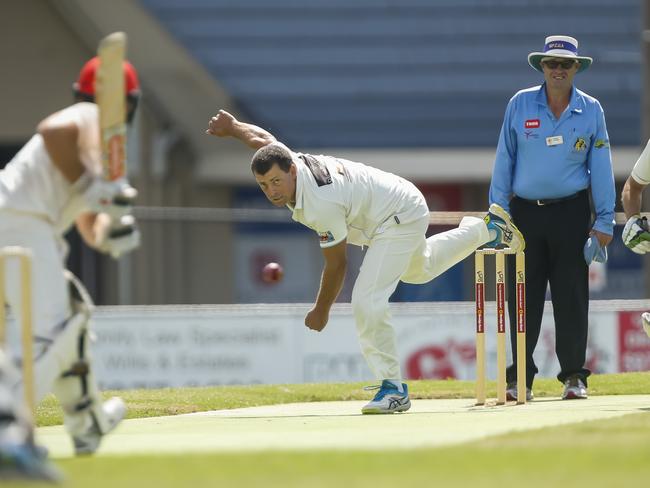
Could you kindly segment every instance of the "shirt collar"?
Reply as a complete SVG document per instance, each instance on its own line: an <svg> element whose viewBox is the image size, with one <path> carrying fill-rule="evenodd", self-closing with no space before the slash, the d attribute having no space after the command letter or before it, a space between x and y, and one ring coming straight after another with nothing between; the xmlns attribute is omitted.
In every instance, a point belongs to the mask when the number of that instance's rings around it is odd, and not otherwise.
<svg viewBox="0 0 650 488"><path fill-rule="evenodd" d="M574 85L572 85L571 93L569 103L571 113L582 114L585 104L583 97L578 91ZM544 82L539 88L537 93L536 98L537 103L547 108L548 108L547 99L545 89L546 83Z"/></svg>
<svg viewBox="0 0 650 488"><path fill-rule="evenodd" d="M302 162L297 156L296 154L292 152L292 159L297 168L296 175L296 201L293 207L289 204L286 206L295 214L295 210L302 210L304 205L303 191L304 185L305 174L306 168Z"/></svg>

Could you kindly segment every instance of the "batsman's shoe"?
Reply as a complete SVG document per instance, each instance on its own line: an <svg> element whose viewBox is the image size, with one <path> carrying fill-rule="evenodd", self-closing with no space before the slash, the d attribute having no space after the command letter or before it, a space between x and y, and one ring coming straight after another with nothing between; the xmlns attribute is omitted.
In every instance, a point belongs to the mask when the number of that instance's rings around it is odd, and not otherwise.
<svg viewBox="0 0 650 488"><path fill-rule="evenodd" d="M564 383L564 391L562 397L563 400L572 399L588 399L588 394L586 386L582 379L579 376L575 375L566 379Z"/></svg>
<svg viewBox="0 0 650 488"><path fill-rule="evenodd" d="M104 415L103 422L104 426L101 430L96 420L92 424L83 434L73 437L74 446L76 455L90 455L98 450L102 437L109 433L119 424L126 414L126 406L123 400L118 397L114 397L104 402L101 407Z"/></svg>
<svg viewBox="0 0 650 488"><path fill-rule="evenodd" d="M38 481L55 483L61 481L62 477L60 473L47 459L47 452L43 449L29 443L22 444L0 445L0 480L7 481L11 480Z"/></svg>
<svg viewBox="0 0 650 488"><path fill-rule="evenodd" d="M517 401L518 397L517 382L512 382L507 384L506 395L506 401ZM526 390L526 401L531 401L534 399L534 395L532 389L527 387Z"/></svg>
<svg viewBox="0 0 650 488"><path fill-rule="evenodd" d="M363 389L370 390L379 389L372 401L371 401L362 408L362 414L388 414L396 412L403 412L408 410L411 405L408 393L408 388L406 384L402 382L403 392L399 391L396 385L387 380L383 380L381 385L366 387Z"/></svg>
<svg viewBox="0 0 650 488"><path fill-rule="evenodd" d="M523 251L525 247L525 241L523 236L517 227L513 224L510 216L502 207L494 202L490 207L488 212L484 219L488 230L495 230L497 237L483 246L486 248L500 248L507 247L516 252Z"/></svg>
<svg viewBox="0 0 650 488"><path fill-rule="evenodd" d="M643 313L641 317L642 319L642 324L645 331L649 338L650 336L650 313L646 312L644 313Z"/></svg>

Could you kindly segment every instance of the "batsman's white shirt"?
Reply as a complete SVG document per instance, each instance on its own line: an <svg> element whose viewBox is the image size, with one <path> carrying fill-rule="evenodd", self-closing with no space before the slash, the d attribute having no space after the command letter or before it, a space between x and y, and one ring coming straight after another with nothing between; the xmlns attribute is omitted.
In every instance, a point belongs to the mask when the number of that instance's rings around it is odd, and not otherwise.
<svg viewBox="0 0 650 488"><path fill-rule="evenodd" d="M52 162L47 152L42 137L36 133L21 149L0 173L0 209L31 215L44 219L51 224L58 233L62 234L70 228L78 214L83 210L83 204L80 196L76 189L82 182L70 184ZM90 174L95 176L101 173L101 150L99 136L98 107L94 103L82 102L68 107L53 115L57 120L73 122L79 127L79 146L81 159Z"/></svg>
<svg viewBox="0 0 650 488"><path fill-rule="evenodd" d="M641 155L639 157L632 170L631 175L634 180L638 183L642 185L646 185L650 184L650 140L649 140Z"/></svg>
<svg viewBox="0 0 650 488"><path fill-rule="evenodd" d="M34 256L32 282L33 314L35 335L51 339L55 327L67 319L71 313L67 288L63 273L63 262L68 249L62 236L71 226L78 215L86 209L78 191L79 183L70 184L52 162L48 154L42 136L35 134L0 173L0 246L19 246L31 249ZM101 170L101 150L99 136L98 108L94 103L81 102L70 106L52 115L55 120L75 122L79 129L78 144L82 161L87 169L86 178L92 173L98 174ZM20 296L20 280L16 262L7 264L7 298L14 311L19 310Z"/></svg>
<svg viewBox="0 0 650 488"><path fill-rule="evenodd" d="M428 208L421 192L410 182L400 177L360 163L328 156L293 153L293 159L297 167L296 200L292 215L293 219L316 231L319 235L321 247L330 247L346 239L348 243L361 246L368 246L376 234L383 232L392 223L409 224L424 218L428 218Z"/></svg>

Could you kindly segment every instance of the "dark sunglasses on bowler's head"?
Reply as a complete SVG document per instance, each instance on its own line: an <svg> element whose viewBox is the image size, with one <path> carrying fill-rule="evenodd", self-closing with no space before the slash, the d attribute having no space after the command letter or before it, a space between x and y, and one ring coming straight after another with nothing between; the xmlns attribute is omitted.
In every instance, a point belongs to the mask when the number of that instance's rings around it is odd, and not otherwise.
<svg viewBox="0 0 650 488"><path fill-rule="evenodd" d="M555 69L558 67L560 67L567 70L573 67L576 61L572 60L568 60L560 61L554 60L550 60L548 61L543 61L545 62L541 63L550 69Z"/></svg>

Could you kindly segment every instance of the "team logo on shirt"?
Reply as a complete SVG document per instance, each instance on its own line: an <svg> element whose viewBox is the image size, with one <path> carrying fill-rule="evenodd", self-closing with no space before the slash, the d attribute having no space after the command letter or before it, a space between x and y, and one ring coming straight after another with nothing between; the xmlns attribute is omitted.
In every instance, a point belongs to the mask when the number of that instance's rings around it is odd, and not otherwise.
<svg viewBox="0 0 650 488"><path fill-rule="evenodd" d="M609 141L604 139L599 139L595 141L594 147L598 149L602 148L606 148L609 147Z"/></svg>
<svg viewBox="0 0 650 488"><path fill-rule="evenodd" d="M574 150L577 151L585 151L587 147L587 144L584 138L578 137L574 145Z"/></svg>
<svg viewBox="0 0 650 488"><path fill-rule="evenodd" d="M540 120L538 119L527 119L524 124L524 128L528 129L539 128L540 126Z"/></svg>
<svg viewBox="0 0 650 488"><path fill-rule="evenodd" d="M334 237L330 230L326 232L323 232L319 233L319 239L321 244L326 243L332 242L334 241Z"/></svg>
<svg viewBox="0 0 650 488"><path fill-rule="evenodd" d="M528 139L530 138L537 139L539 138L539 134L535 132L530 130L526 130L525 132L524 130L524 136Z"/></svg>

